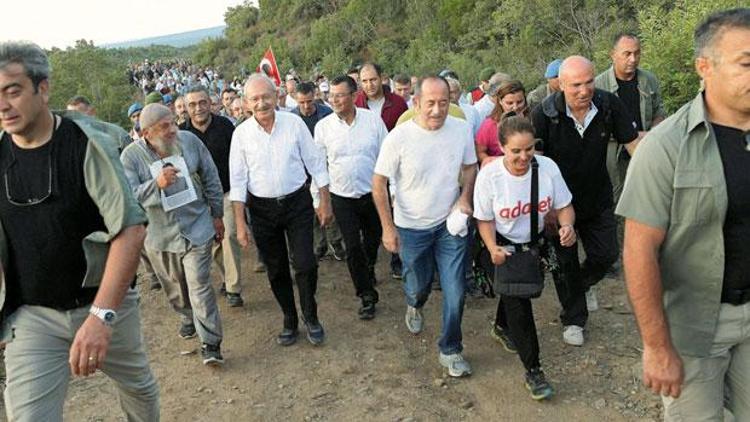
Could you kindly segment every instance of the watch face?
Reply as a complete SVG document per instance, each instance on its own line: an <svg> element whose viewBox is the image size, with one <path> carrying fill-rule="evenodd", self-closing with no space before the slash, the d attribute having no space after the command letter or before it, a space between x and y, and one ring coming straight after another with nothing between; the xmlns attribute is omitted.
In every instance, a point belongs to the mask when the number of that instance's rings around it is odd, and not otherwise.
<svg viewBox="0 0 750 422"><path fill-rule="evenodd" d="M110 323L114 321L115 317L115 313L110 311L105 313L104 318L105 321Z"/></svg>

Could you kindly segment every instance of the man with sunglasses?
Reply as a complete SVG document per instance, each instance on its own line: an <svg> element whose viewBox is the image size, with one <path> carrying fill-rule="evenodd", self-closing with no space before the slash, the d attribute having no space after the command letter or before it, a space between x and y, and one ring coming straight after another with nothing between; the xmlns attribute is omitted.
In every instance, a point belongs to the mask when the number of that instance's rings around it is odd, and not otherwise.
<svg viewBox="0 0 750 422"><path fill-rule="evenodd" d="M0 301L7 381L4 398L8 420L60 421L70 375L90 376L99 368L115 381L122 407L129 420L159 420L159 390L149 366L142 340L137 291L131 288L144 238L146 217L130 191L117 155L116 142L91 119L63 118L49 111L49 62L43 50L35 44L11 41L0 43L0 123L5 131L0 134L0 168L3 180L0 195Z"/></svg>

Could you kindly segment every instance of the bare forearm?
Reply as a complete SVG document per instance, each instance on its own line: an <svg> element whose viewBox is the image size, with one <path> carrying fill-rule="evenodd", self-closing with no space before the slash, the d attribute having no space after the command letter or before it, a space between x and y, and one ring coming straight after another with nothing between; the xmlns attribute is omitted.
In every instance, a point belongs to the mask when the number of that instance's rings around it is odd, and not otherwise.
<svg viewBox="0 0 750 422"><path fill-rule="evenodd" d="M639 132L639 136L633 141L629 143L624 145L627 151L630 154L631 158L634 154L636 149L642 138L642 134L641 136Z"/></svg>
<svg viewBox="0 0 750 422"><path fill-rule="evenodd" d="M462 192L461 194L462 200L469 204L473 204L473 198L474 186L477 174L477 166L473 164L471 165L466 165L462 166Z"/></svg>
<svg viewBox="0 0 750 422"><path fill-rule="evenodd" d="M245 217L245 212L244 210L245 206L244 202L232 201L232 207L235 219L235 223L239 233L240 229L247 230L247 223Z"/></svg>
<svg viewBox="0 0 750 422"><path fill-rule="evenodd" d="M373 189L372 193L374 202L377 209L378 213L383 229L391 229L395 230L395 226L393 222L388 194L385 183L387 183L387 179L380 179L380 176L376 175L373 184Z"/></svg>
<svg viewBox="0 0 750 422"><path fill-rule="evenodd" d="M103 276L94 303L97 307L108 309L118 309L135 276L146 232L144 225L137 225L124 228L111 242Z"/></svg>
<svg viewBox="0 0 750 422"><path fill-rule="evenodd" d="M492 250L496 245L495 229L495 225L493 221L487 221L477 220L477 228L480 234L482 240L487 248L487 249Z"/></svg>
<svg viewBox="0 0 750 422"><path fill-rule="evenodd" d="M559 225L562 226L568 225L573 226L575 225L575 213L574 209L572 205L569 205L557 211L557 217Z"/></svg>
<svg viewBox="0 0 750 422"><path fill-rule="evenodd" d="M658 257L658 251L659 245L652 242L644 235L638 225L629 220L626 223L623 259L627 289L644 345L651 348L658 348L671 347L671 340L662 302L662 289Z"/></svg>

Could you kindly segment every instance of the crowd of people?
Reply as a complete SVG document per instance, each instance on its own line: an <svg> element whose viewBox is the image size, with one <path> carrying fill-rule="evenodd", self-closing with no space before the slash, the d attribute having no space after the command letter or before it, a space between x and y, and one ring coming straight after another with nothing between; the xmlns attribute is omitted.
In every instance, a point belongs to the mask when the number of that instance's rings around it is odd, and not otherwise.
<svg viewBox="0 0 750 422"><path fill-rule="evenodd" d="M437 361L453 378L471 375L473 368L463 353L462 318L466 296L477 292L476 274L490 280L499 299L491 336L523 362L525 386L536 401L551 398L555 390L545 377L531 304L544 288L544 272L550 270L560 304L563 342L582 347L588 315L598 309L596 285L622 261L628 292L643 341L643 383L663 398L665 420L721 420L726 407L738 421L750 420L750 270L748 266L750 183L750 8L713 13L695 29L695 66L703 85L695 99L667 117L656 76L639 67L641 48L637 34L620 32L612 41L611 66L597 75L590 59L577 55L551 61L544 72L545 83L528 92L512 75L484 68L478 86L465 91L457 73L445 69L435 76L387 75L371 61L336 77L304 81L291 72L280 88L263 72L227 84L218 72L185 62L140 64L129 69L132 81L144 90L144 101L129 106L130 132L95 119L95 107L84 97L72 98L65 113L49 111L49 66L45 52L33 43L0 42L0 163L4 169L5 195L0 195L0 237L2 329L7 377L5 401L8 420L60 420L69 374L87 376L100 369L115 381L128 420L159 420L159 392L141 338L135 277L150 288L161 289L180 318L179 337L200 339L202 364L222 365L222 319L210 275L214 263L223 281L221 291L229 306L242 307L242 250L256 244L255 271L265 272L281 311L277 345L289 348L302 335L316 347L325 344L326 332L317 310L318 261L327 254L346 262L363 321L376 318L379 299L375 267L381 243L389 254L391 277L403 280L405 328L415 336L424 331L423 309L434 289L442 292L442 320ZM619 246L618 231L624 228L624 246Z"/></svg>

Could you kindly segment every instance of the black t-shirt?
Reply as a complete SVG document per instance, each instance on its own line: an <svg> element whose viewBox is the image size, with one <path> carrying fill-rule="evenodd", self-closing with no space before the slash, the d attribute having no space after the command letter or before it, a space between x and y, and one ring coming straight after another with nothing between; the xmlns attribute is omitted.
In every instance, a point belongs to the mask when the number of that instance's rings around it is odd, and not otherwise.
<svg viewBox="0 0 750 422"><path fill-rule="evenodd" d="M212 115L210 124L204 133L192 126L190 119L187 119L180 127L180 129L190 131L201 139L208 149L217 168L224 193L228 193L230 189L229 176L229 155L232 136L235 128L229 119L218 115Z"/></svg>
<svg viewBox="0 0 750 422"><path fill-rule="evenodd" d="M70 309L91 303L98 288L80 288L86 272L86 262L82 247L82 239L94 231L107 231L104 222L85 185L83 166L88 140L84 133L72 121L63 118L50 141L41 147L30 149L21 149L14 144L7 132L0 141L0 170L3 181L0 185L0 218L6 235L9 254L9 266L6 270L7 301L3 311L6 316L22 305L36 305L59 309Z"/></svg>
<svg viewBox="0 0 750 422"><path fill-rule="evenodd" d="M577 220L582 221L594 218L613 205L613 196L612 187L606 167L607 145L611 137L622 144L635 140L638 136L633 120L622 101L616 95L597 89L592 101L599 110L581 137L572 118L567 116L564 95L558 92L548 97L531 111L536 138L541 140L540 149L558 165L565 181L573 196L573 203ZM544 113L544 105L550 101L557 112L557 117L553 119Z"/></svg>
<svg viewBox="0 0 750 422"><path fill-rule="evenodd" d="M640 96L638 88L638 83L637 74L632 80L628 81L617 79L618 89L617 95L618 95L625 105L626 109L630 112L636 123L638 132L643 130L643 126L640 109Z"/></svg>
<svg viewBox="0 0 750 422"><path fill-rule="evenodd" d="M732 289L750 289L750 211L750 156L745 138L750 135L735 128L712 124L719 149L726 181L728 200L728 205L723 228L725 255L725 266L723 282L723 290Z"/></svg>

